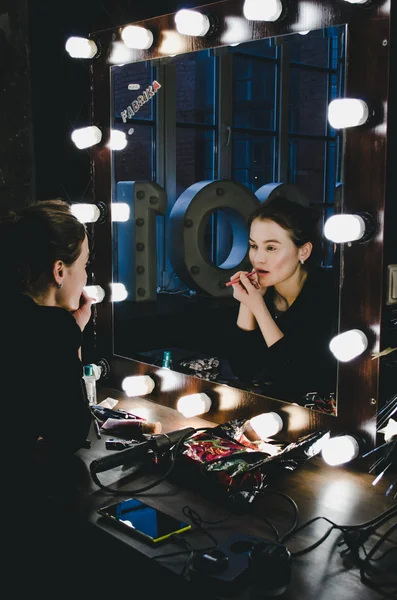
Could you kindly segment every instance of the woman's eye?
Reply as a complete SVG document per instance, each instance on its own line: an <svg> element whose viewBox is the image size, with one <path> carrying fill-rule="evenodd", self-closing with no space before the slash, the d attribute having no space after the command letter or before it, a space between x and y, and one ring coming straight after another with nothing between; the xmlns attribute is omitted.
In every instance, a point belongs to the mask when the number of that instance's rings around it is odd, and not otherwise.
<svg viewBox="0 0 397 600"><path fill-rule="evenodd" d="M249 247L251 249L255 249L258 247L255 245L250 244Z"/></svg>
<svg viewBox="0 0 397 600"><path fill-rule="evenodd" d="M272 246L268 246L267 249L267 250L271 252L277 249L275 248L277 247Z"/></svg>

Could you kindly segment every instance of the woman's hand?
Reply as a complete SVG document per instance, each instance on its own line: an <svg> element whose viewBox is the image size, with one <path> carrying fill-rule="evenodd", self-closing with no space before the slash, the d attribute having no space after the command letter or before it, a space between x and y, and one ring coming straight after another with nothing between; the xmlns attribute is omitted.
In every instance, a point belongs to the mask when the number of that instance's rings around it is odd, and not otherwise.
<svg viewBox="0 0 397 600"><path fill-rule="evenodd" d="M88 295L84 289L80 299L80 306L76 311L72 312L72 314L76 321L82 332L89 321L91 317L91 307L94 301L94 299L88 296Z"/></svg>
<svg viewBox="0 0 397 600"><path fill-rule="evenodd" d="M261 287L258 281L257 275L254 277L248 279L246 271L240 271L231 278L233 280L239 277L239 282L232 284L234 298L249 309L254 314L258 309L263 308L263 298L267 291L267 287Z"/></svg>

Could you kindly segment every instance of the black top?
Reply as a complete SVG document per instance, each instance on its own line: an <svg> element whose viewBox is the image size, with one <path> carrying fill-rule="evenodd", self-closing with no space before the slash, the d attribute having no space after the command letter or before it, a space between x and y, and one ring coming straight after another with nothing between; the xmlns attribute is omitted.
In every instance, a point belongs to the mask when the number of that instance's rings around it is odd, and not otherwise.
<svg viewBox="0 0 397 600"><path fill-rule="evenodd" d="M82 363L78 356L78 349L81 345L81 332L73 316L64 308L39 306L30 298L24 295L0 301L1 354L0 390L2 425L2 441L8 440L10 456L30 457L37 444L37 440L41 437L40 447L47 447L54 456L71 455L83 445L87 437L92 419L84 386Z"/></svg>
<svg viewBox="0 0 397 600"><path fill-rule="evenodd" d="M283 338L268 348L259 327L252 331L244 331L236 325L232 328L231 348L229 357L234 374L245 381L257 383L264 394L302 404L308 402L302 397L309 392L318 392L324 399L336 391L337 362L329 348L329 342L337 331L338 300L332 272L315 266L310 272L299 295L287 311L276 313L274 302L274 288L269 288L264 298L269 311L284 334Z"/></svg>

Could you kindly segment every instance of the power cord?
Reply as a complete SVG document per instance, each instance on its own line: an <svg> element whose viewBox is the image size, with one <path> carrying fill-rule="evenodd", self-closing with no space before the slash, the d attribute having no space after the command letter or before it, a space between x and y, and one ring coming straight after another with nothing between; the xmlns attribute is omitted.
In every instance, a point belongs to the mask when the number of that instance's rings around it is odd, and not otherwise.
<svg viewBox="0 0 397 600"><path fill-rule="evenodd" d="M262 497L268 494L273 494L278 496L286 500L292 506L293 510L293 525L284 535L280 537L276 529L273 524L266 519L265 523L266 521L277 533L277 542L283 543L295 530L297 526L299 514L299 509L295 501L288 495L282 492L267 487L263 489L260 493ZM264 521L265 519L262 515L261 517Z"/></svg>
<svg viewBox="0 0 397 600"><path fill-rule="evenodd" d="M179 535L170 537L177 543L180 543L186 546L189 553L189 555L182 569L181 574L184 578L187 576L191 564L194 559L196 554L209 551L217 548L218 542L214 536L209 531L203 527L203 524L210 525L218 524L224 522L232 516L232 513L223 518L215 521L204 521L195 510L186 505L183 509L183 513L192 523L194 525L210 538L213 543L212 545L204 548L196 549L193 548L190 543ZM159 559L172 557L187 553L183 551L181 552L176 552L157 555L152 558Z"/></svg>
<svg viewBox="0 0 397 600"><path fill-rule="evenodd" d="M393 531L397 530L397 522L393 523L374 545L368 553L363 545L374 535L377 535L377 531L379 527L397 515L397 506L395 505L373 519L364 523L357 525L339 525L325 517L316 517L306 522L289 534L283 537L282 541L289 539L313 523L319 520L324 520L332 525L319 540L304 549L290 554L294 558L301 556L313 550L326 540L333 530L339 530L342 534L342 539L338 545L340 546L345 544L346 548L339 553L343 556L350 553L360 567L360 576L362 583L374 589L391 588L397 587L397 581L377 582L367 574L372 569L373 576L373 566L370 564L376 561L380 561L392 553L397 551L397 546L386 551L376 559L372 558L376 552L387 539ZM364 553L365 558L361 560L360 551ZM379 570L379 574L383 575L387 572Z"/></svg>
<svg viewBox="0 0 397 600"><path fill-rule="evenodd" d="M368 575L368 571L372 570L372 575L375 575L373 566L371 562L378 562L383 560L390 554L397 551L397 546L390 548L379 557L376 560L373 556L391 534L391 533L397 529L397 523L395 523L390 527L386 531L374 545L370 551L366 554L365 559L361 562L360 571L360 576L362 583L373 589L391 588L389 587L397 588L397 578L395 581L381 582L377 582ZM385 572L380 570L379 575L384 576Z"/></svg>

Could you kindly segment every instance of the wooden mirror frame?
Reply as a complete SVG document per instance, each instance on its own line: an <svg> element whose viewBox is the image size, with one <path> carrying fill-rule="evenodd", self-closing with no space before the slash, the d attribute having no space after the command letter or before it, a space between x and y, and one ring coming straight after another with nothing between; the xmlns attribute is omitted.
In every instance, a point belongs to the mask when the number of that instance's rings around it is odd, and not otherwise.
<svg viewBox="0 0 397 600"><path fill-rule="evenodd" d="M343 213L366 212L371 214L376 223L376 234L366 243L345 244L340 253L340 332L356 328L365 332L369 340L367 351L349 363L339 363L337 398L338 402L338 416L334 417L281 401L172 371L164 380L164 369L113 354L113 306L108 292L104 301L96 306L94 320L97 356L106 358L110 366L109 385L121 390L121 381L126 375L149 374L156 380L156 386L149 399L174 408L179 396L205 391L215 400L207 417L216 422L223 422L236 417L248 418L256 414L272 410L281 414L287 425L283 434L285 439L293 439L323 427L335 432L352 431L365 435L373 446L376 438L376 416L379 398L379 360L371 360L371 353L380 350L383 275L384 271L383 258L384 216L387 187L386 171L387 113L389 82L391 2L371 0L365 4L352 4L345 0L311 0L299 1L283 0L286 10L284 18L275 22L247 22L251 36L248 41L340 25L347 25L345 97L363 98L377 112L374 122L344 130ZM92 148L91 160L94 197L96 203L103 202L109 209L112 195L111 153L106 145L110 131L110 67L108 56L112 41L120 40L122 27L89 34L101 50L92 62L92 122L103 131L102 142ZM112 278L112 223L108 220L93 227L93 271L96 283L108 291ZM216 16L219 24L224 23L225 16L243 16L243 0L227 0L195 8L195 10ZM175 30L174 13L134 23L157 33L165 29ZM224 45L218 35L210 39L186 37L186 52ZM137 51L138 60L149 60L161 57L156 42L149 50Z"/></svg>

